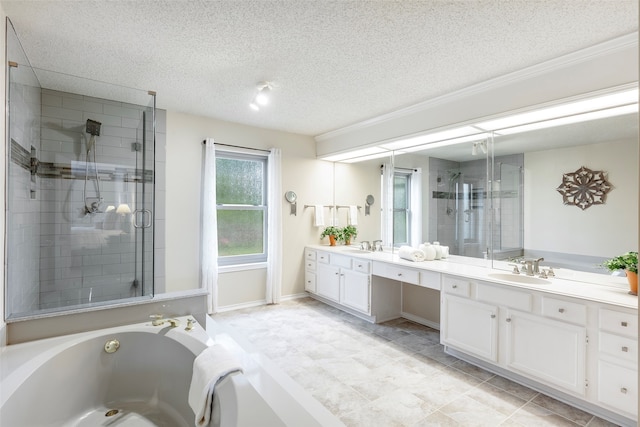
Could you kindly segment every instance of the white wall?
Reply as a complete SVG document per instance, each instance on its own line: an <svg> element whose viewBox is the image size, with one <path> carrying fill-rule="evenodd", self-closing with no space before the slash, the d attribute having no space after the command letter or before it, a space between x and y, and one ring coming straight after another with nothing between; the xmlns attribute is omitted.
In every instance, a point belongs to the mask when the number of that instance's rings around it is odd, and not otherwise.
<svg viewBox="0 0 640 427"><path fill-rule="evenodd" d="M319 244L320 230L312 226L314 209L304 209L304 205L333 204L334 184L334 167L332 163L315 160L315 142L311 137L263 129L207 118L168 111L167 120L166 267L166 288L167 292L199 288L201 191L202 141L210 136L220 143L266 149L279 146L282 150L283 267L282 295L286 296L304 293L303 249L306 244ZM264 300L264 270L249 270L222 274L219 281L220 293L220 306L234 306ZM298 216L289 215L289 205L284 198L284 192L290 190L298 194ZM360 191L356 189L355 194L367 193L368 189ZM348 203L363 203L363 200L354 200Z"/></svg>
<svg viewBox="0 0 640 427"><path fill-rule="evenodd" d="M541 250L591 256L610 257L626 251L638 250L638 140L613 142L528 153L525 154L524 232L525 238L525 250ZM575 206L564 205L561 194L555 190L562 183L562 173L574 172L583 166L595 171L605 171L613 188L608 194L605 205L595 205L583 210ZM599 242L599 246L592 243Z"/></svg>
<svg viewBox="0 0 640 427"><path fill-rule="evenodd" d="M6 338L5 307L5 290L3 286L3 290L0 294L0 348L6 344ZM0 197L5 200L6 175L5 170L5 160L0 163ZM5 37L1 38L2 47L0 49L0 59L2 64L6 64L6 58L5 54L6 48L6 30ZM6 67L0 67L0 78L3 83L6 77ZM3 159L6 159L6 144L0 144L0 152ZM6 15L0 3L0 22L6 22ZM0 135L5 135L5 120L0 120ZM0 87L0 96L4 101L6 89L4 83ZM3 117L6 117L6 102L3 102L0 108ZM4 224L5 218L5 208L0 211L0 223ZM0 265L0 277L4 278L5 274L4 261ZM5 255L4 244L0 246L0 259L4 260ZM3 237L6 237L3 232Z"/></svg>

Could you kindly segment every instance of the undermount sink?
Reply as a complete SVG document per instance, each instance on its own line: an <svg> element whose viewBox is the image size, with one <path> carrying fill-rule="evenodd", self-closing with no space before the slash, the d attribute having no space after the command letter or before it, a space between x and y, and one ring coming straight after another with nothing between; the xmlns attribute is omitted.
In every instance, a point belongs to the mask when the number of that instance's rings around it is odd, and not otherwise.
<svg viewBox="0 0 640 427"><path fill-rule="evenodd" d="M347 249L343 251L349 253L351 253L366 254L364 253L369 254L374 253L371 251L360 249Z"/></svg>
<svg viewBox="0 0 640 427"><path fill-rule="evenodd" d="M499 280L512 282L524 284L550 284L551 282L547 280L536 277L521 275L510 273L491 273L487 275L491 278Z"/></svg>

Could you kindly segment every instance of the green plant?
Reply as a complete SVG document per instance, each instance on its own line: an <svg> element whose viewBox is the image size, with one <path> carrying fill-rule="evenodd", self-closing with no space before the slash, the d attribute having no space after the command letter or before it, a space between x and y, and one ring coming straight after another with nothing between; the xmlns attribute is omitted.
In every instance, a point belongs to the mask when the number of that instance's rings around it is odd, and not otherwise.
<svg viewBox="0 0 640 427"><path fill-rule="evenodd" d="M620 270L627 270L636 273L638 272L638 252L628 252L623 254L607 260L602 263L601 265L611 271Z"/></svg>
<svg viewBox="0 0 640 427"><path fill-rule="evenodd" d="M357 230L355 226L351 225L346 225L341 231L341 240L348 241L349 241L357 236Z"/></svg>
<svg viewBox="0 0 640 427"><path fill-rule="evenodd" d="M340 228L333 226L326 226L322 232L320 237L323 238L329 236L333 236L338 240L340 240L342 235L342 231Z"/></svg>

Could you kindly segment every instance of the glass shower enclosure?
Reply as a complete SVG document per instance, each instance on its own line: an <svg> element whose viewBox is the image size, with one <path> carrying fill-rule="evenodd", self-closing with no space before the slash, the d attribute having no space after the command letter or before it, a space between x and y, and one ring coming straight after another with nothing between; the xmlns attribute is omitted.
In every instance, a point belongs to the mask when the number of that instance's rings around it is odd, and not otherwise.
<svg viewBox="0 0 640 427"><path fill-rule="evenodd" d="M132 298L151 298L154 292L154 235L155 93L120 87L31 67L9 22L7 28L7 98L8 112L6 145L6 311L7 320L126 301Z"/></svg>

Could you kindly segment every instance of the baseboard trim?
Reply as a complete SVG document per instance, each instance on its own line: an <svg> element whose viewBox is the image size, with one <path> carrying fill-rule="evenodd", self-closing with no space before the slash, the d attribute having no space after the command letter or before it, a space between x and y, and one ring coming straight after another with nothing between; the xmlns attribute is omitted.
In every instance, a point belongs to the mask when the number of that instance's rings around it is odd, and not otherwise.
<svg viewBox="0 0 640 427"><path fill-rule="evenodd" d="M401 312L401 317L419 324L438 330L440 330L440 324L406 312Z"/></svg>

